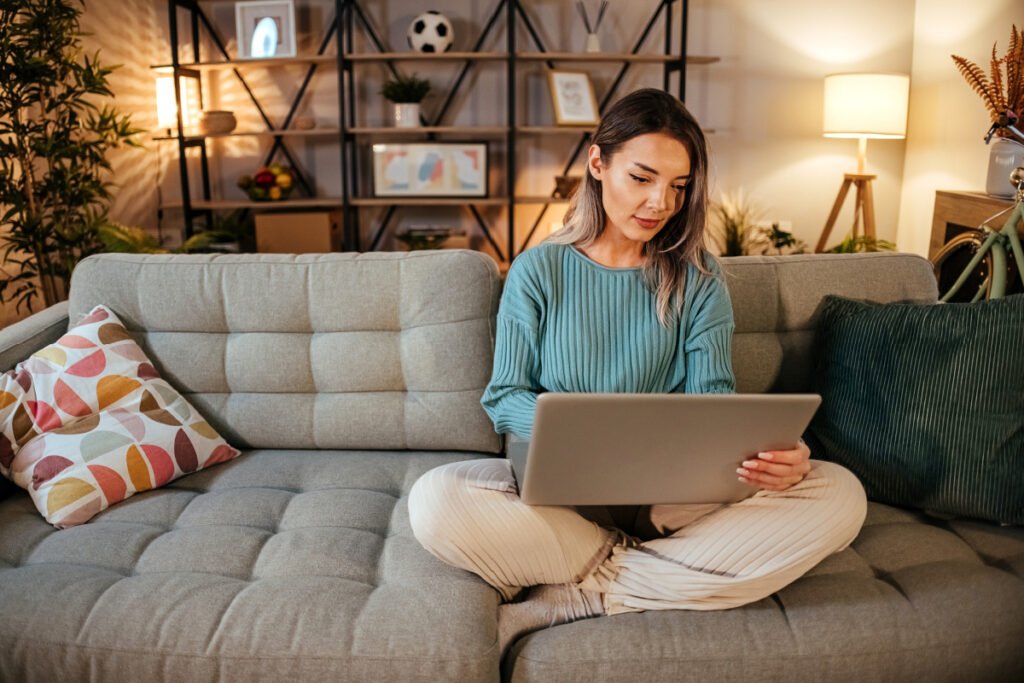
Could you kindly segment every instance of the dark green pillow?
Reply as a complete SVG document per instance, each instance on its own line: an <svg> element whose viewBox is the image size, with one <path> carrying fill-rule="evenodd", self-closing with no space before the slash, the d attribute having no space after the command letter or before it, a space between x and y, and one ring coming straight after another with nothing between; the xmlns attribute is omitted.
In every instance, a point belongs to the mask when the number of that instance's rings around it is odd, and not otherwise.
<svg viewBox="0 0 1024 683"><path fill-rule="evenodd" d="M1001 299L970 304L877 304L830 296L824 300L815 341L815 388L824 400L810 427L816 457L843 464L860 478L871 500L936 512L1024 525L1024 294Z"/></svg>

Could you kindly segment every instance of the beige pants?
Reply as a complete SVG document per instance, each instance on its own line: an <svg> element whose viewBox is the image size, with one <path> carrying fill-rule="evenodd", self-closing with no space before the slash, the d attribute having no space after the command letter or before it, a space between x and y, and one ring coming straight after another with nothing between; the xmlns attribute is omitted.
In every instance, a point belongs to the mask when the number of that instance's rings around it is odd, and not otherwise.
<svg viewBox="0 0 1024 683"><path fill-rule="evenodd" d="M509 602L526 585L568 583L604 593L607 614L660 609L712 610L739 606L768 596L786 586L829 555L848 546L859 532L866 514L866 498L861 484L850 472L837 464L812 460L812 470L802 482L782 492L759 491L756 495L732 505L657 505L641 507L575 508L571 506L529 506L521 501L507 458L483 458L453 463L430 470L413 484L408 503L413 534L428 551L447 563L477 573ZM609 522L622 520L628 525L629 509L638 512L635 527L641 538L654 536L638 545Z"/></svg>

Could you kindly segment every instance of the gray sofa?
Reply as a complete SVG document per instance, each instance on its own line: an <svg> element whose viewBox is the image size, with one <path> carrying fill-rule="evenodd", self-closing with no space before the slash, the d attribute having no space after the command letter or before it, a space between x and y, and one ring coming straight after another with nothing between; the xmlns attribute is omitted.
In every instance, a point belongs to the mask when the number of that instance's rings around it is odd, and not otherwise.
<svg viewBox="0 0 1024 683"><path fill-rule="evenodd" d="M438 561L418 544L410 530L406 500L411 485L427 469L464 458L501 456L502 444L477 402L489 377L500 278L492 260L472 251L303 256L102 256L88 258L75 272L70 301L0 331L0 361L5 369L56 338L97 303L115 310L171 383L178 387L243 456L116 505L84 525L57 532L37 514L27 494L4 483L0 514L0 681L277 681L734 681L747 680L1024 681L1024 530L965 520L941 520L872 502L864 529L854 544L767 600L728 611L630 613L560 625L522 637L502 659L496 641L500 596L477 576ZM875 300L935 301L935 284L927 261L907 254L735 257L724 261L737 321L733 360L740 392L799 391L808 388L815 311L826 292Z"/></svg>

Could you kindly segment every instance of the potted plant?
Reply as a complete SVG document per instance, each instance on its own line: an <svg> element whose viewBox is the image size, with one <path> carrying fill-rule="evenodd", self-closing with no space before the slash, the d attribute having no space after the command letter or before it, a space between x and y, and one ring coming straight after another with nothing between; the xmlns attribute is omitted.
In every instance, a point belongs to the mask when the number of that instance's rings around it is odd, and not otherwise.
<svg viewBox="0 0 1024 683"><path fill-rule="evenodd" d="M987 194L1008 198L1013 196L1013 187L1008 180L1010 171L1024 163L1024 140L1015 135L1006 125L1024 113L1024 33L1013 24L1007 51L1003 56L997 56L997 44L993 45L990 63L991 79L977 63L957 55L951 55L958 69L972 89L980 96L989 114L992 124L989 134L985 139L987 143L993 134L998 137L991 147L986 188Z"/></svg>
<svg viewBox="0 0 1024 683"><path fill-rule="evenodd" d="M418 78L416 74L406 77L399 75L384 83L381 93L385 98L394 104L393 119L396 127L408 128L420 126L420 104L430 90L431 86L428 80Z"/></svg>
<svg viewBox="0 0 1024 683"><path fill-rule="evenodd" d="M84 7L80 0L51 0L41 2L6 4L0 12L0 104L0 226L6 234L2 263L16 266L17 272L0 275L0 302L17 301L16 310L30 306L39 294L47 306L65 298L73 268L82 258L101 249L98 230L107 220L110 193L108 151L124 144L136 146L133 136L140 131L104 100L113 96L106 79L115 67L102 66L97 54L83 55L79 19Z"/></svg>
<svg viewBox="0 0 1024 683"><path fill-rule="evenodd" d="M711 204L711 215L713 222L715 240L718 244L721 256L738 256L748 254L754 240L753 232L760 212L744 195L742 188L734 194L723 193L721 200Z"/></svg>

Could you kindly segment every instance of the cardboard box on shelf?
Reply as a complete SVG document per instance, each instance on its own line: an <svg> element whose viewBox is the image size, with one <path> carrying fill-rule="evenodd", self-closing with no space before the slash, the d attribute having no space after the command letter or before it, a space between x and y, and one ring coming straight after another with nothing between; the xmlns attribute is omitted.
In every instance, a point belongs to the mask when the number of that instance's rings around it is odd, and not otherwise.
<svg viewBox="0 0 1024 683"><path fill-rule="evenodd" d="M318 253L341 251L342 237L342 224L340 212L293 212L291 213L258 213L255 217L255 224L257 251L264 253Z"/></svg>

